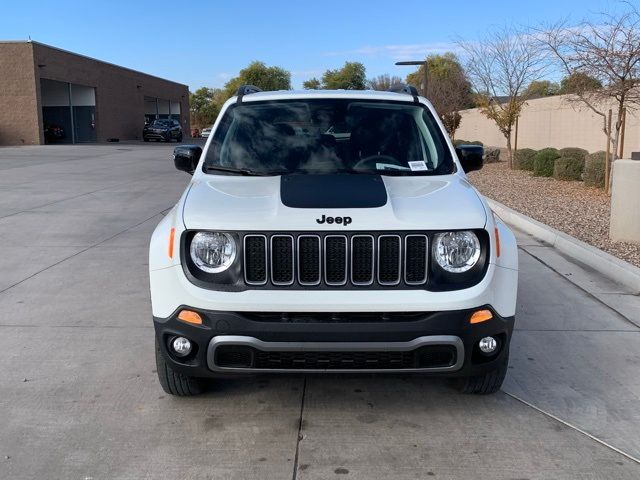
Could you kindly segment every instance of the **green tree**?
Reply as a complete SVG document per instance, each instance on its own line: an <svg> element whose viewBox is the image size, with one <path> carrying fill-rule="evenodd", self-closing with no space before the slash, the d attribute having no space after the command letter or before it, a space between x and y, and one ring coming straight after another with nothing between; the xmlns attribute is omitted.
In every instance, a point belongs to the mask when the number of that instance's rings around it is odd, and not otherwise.
<svg viewBox="0 0 640 480"><path fill-rule="evenodd" d="M562 78L560 85L559 94L573 94L596 90L602 88L602 83L597 79L585 73L579 72L574 72Z"/></svg>
<svg viewBox="0 0 640 480"><path fill-rule="evenodd" d="M325 71L320 82L314 78L304 83L315 86L319 86L323 89L331 89L362 90L366 89L366 70L364 65L359 62L346 62L343 67L339 69L329 70Z"/></svg>
<svg viewBox="0 0 640 480"><path fill-rule="evenodd" d="M191 125L197 128L204 128L213 124L219 112L220 107L216 100L220 96L221 90L204 87L190 93L190 105Z"/></svg>
<svg viewBox="0 0 640 480"><path fill-rule="evenodd" d="M548 80L535 80L530 83L523 93L524 96L528 98L535 98L551 96L556 95L559 93L560 88L557 83L552 82Z"/></svg>
<svg viewBox="0 0 640 480"><path fill-rule="evenodd" d="M427 81L426 92L422 86L423 92L433 105L450 135L453 137L462 120L459 111L473 106L473 98L471 85L464 70L455 54L448 52L442 55L430 55L427 59ZM424 65L417 70L407 76L407 83L420 87L424 82Z"/></svg>
<svg viewBox="0 0 640 480"><path fill-rule="evenodd" d="M282 68L274 66L269 68L265 63L258 61L254 61L240 71L238 76L233 78L226 83L224 88L227 98L231 97L236 94L239 87L243 85L252 85L266 91L287 90L291 90L291 76L290 72Z"/></svg>
<svg viewBox="0 0 640 480"><path fill-rule="evenodd" d="M321 82L316 78L312 78L302 83L304 89L315 90L321 89Z"/></svg>

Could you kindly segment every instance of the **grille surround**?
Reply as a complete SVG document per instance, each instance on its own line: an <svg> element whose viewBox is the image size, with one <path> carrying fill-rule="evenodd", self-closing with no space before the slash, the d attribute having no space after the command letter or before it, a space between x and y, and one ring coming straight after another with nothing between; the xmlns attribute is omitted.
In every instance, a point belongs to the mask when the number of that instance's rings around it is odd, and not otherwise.
<svg viewBox="0 0 640 480"><path fill-rule="evenodd" d="M212 338L207 349L207 367L214 372L268 372L277 373L300 372L397 372L450 372L458 370L463 366L465 355L464 345L460 337L449 335L435 335L419 337L406 342L270 342L247 336L221 335ZM218 352L230 347L237 351L251 350L251 362L241 366L218 364ZM451 352L450 361L438 364L433 362L429 367L419 357L436 349ZM374 362L349 365L341 359L349 360L355 356L374 359ZM326 360L326 356L334 356L341 363L330 365ZM416 360L410 366L405 360L394 365L387 360L392 359L394 364L400 358ZM268 361L260 365L256 363L260 357L270 357L276 362ZM287 359L287 364L279 363L280 358ZM384 364L375 361L376 357L383 360ZM297 365L292 362L295 358L300 359ZM313 364L303 361L307 359L311 359Z"/></svg>
<svg viewBox="0 0 640 480"><path fill-rule="evenodd" d="M425 288L428 283L428 270L430 259L430 244L428 234L424 233L351 232L344 234L329 232L274 232L267 234L247 233L243 235L242 271L246 285L251 287L308 288L316 287L330 289L340 287L353 289L366 288L386 289L401 286L407 288ZM408 256L407 244L412 237L421 237L423 249L419 257L425 263L417 269L425 275L417 281L407 278L407 265L411 260ZM283 271L277 263L279 258L283 258L283 250L287 256L284 271L293 275L282 278ZM265 255L255 255L256 241L264 242ZM255 281L255 271L266 271L268 279L259 282ZM267 264L257 266L251 262L257 259ZM248 246L253 248L252 255L247 253ZM282 248L286 238L286 249Z"/></svg>

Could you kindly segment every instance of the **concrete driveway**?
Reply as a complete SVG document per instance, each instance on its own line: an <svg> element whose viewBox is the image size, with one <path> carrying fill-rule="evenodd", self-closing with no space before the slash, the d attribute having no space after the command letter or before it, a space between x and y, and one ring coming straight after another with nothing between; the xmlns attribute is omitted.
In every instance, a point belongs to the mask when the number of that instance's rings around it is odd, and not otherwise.
<svg viewBox="0 0 640 480"><path fill-rule="evenodd" d="M520 235L521 281L510 371L503 392L487 397L458 395L446 382L407 376L293 376L237 379L218 383L212 392L197 398L177 399L164 394L156 380L147 272L147 244L153 228L181 194L190 177L173 169L169 145L113 145L1 148L0 157L0 479L50 479L421 479L425 478L550 479L639 479L640 471L640 298L628 290L576 265L526 235Z"/></svg>

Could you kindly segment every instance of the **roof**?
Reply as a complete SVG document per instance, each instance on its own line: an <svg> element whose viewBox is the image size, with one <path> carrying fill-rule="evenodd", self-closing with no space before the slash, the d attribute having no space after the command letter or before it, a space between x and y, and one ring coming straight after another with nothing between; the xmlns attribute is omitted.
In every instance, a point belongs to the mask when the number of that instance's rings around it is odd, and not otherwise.
<svg viewBox="0 0 640 480"><path fill-rule="evenodd" d="M154 75L150 74L126 67L94 58L89 56L73 52L60 48L39 42L30 40L7 40L3 41L0 41L0 44L31 44L65 53L74 56L83 58L121 69L136 73L136 74L143 75L183 86L188 88L188 85L178 82Z"/></svg>

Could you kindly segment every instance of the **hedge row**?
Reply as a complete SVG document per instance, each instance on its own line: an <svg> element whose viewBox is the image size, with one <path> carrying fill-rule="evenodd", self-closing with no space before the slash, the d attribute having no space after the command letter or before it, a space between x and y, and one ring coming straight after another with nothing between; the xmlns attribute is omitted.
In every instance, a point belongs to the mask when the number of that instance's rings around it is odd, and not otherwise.
<svg viewBox="0 0 640 480"><path fill-rule="evenodd" d="M528 148L524 148L516 151L513 160L513 168L520 170L534 171L534 158L537 152L535 150Z"/></svg>
<svg viewBox="0 0 640 480"><path fill-rule="evenodd" d="M553 176L555 159L560 158L560 154L558 150L554 148L546 148L537 152L533 158L533 176L548 177Z"/></svg>

